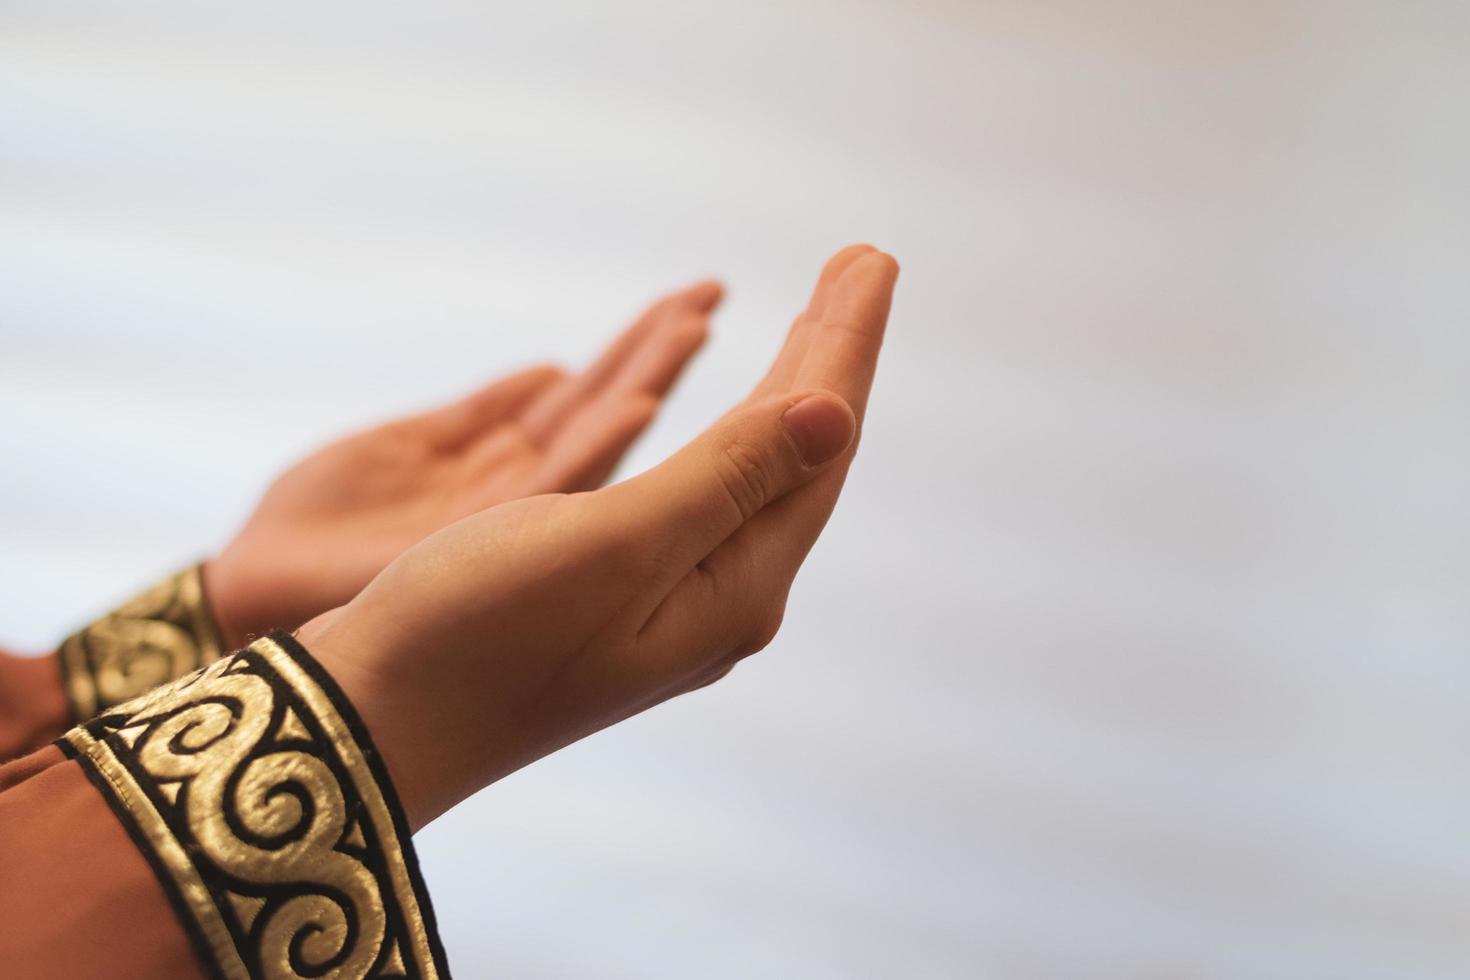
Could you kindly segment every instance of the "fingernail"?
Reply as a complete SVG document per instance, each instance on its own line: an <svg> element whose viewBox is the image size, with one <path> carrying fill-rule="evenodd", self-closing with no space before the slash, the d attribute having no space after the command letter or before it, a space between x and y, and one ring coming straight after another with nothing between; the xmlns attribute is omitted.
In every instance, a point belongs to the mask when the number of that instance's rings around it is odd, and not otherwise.
<svg viewBox="0 0 1470 980"><path fill-rule="evenodd" d="M847 404L835 396L811 395L788 407L780 419L789 432L803 462L809 468L828 462L842 453L852 441L856 422Z"/></svg>

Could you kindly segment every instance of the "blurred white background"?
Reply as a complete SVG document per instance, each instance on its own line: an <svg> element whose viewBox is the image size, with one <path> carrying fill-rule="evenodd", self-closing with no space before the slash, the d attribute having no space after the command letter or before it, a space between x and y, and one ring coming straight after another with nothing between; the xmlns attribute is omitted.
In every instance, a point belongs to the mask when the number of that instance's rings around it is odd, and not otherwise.
<svg viewBox="0 0 1470 980"><path fill-rule="evenodd" d="M1445 978L1470 976L1470 191L1470 5L1445 2L488 4L0 1L0 628L6 645L38 650L156 576L221 545L272 475L311 446L549 356L578 364L657 292L711 272L731 287L714 338L626 469L661 459L740 396L771 355L827 253L854 239L890 249L904 265L866 442L841 507L798 582L781 638L721 684L592 738L494 786L423 833L418 842L454 968L466 978Z"/></svg>

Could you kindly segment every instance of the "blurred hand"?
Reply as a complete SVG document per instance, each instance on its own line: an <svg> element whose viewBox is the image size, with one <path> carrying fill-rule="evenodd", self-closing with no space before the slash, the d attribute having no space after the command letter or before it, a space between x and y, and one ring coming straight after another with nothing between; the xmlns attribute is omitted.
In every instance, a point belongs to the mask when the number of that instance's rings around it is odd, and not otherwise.
<svg viewBox="0 0 1470 980"><path fill-rule="evenodd" d="M599 486L654 415L662 399L706 337L708 315L721 298L720 286L708 281L663 298L611 344L591 368L574 377L555 367L539 367L510 376L445 407L379 427L330 445L290 469L275 481L236 538L205 569L206 586L228 650L273 627L292 628L350 599L407 547L460 518L527 495L585 490Z"/></svg>
<svg viewBox="0 0 1470 980"><path fill-rule="evenodd" d="M303 627L299 637L341 684L360 711L387 762L415 829L479 788L587 734L723 676L735 662L769 644L780 624L792 580L836 503L857 442L897 274L895 260L867 246L853 246L828 261L806 311L798 318L769 372L747 399L680 452L645 474L596 492L523 498L464 519L406 552L347 605Z"/></svg>

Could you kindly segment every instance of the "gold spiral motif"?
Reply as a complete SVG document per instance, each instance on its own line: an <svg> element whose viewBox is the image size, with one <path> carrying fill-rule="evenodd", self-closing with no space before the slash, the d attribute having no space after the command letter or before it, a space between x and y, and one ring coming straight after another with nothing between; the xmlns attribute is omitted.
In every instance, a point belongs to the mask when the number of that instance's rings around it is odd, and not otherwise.
<svg viewBox="0 0 1470 980"><path fill-rule="evenodd" d="M304 978L431 977L440 975L416 895L382 790L325 691L275 642L266 638L173 684L158 688L67 734L66 741L86 762L98 768L167 869L221 971L227 977Z"/></svg>
<svg viewBox="0 0 1470 980"><path fill-rule="evenodd" d="M66 692L75 718L82 721L216 660L222 652L218 630L206 605L200 566L196 565L164 580L66 639L59 650Z"/></svg>

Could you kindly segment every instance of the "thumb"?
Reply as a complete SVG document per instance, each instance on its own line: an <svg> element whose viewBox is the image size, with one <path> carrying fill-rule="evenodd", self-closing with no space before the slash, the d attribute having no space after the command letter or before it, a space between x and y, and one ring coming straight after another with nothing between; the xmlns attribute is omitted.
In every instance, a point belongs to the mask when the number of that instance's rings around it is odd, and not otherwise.
<svg viewBox="0 0 1470 980"><path fill-rule="evenodd" d="M857 425L853 411L841 397L824 389L773 398L727 416L659 466L610 490L619 492L613 506L627 507L640 536L647 535L684 570L694 565L764 507L814 478L851 445Z"/></svg>

